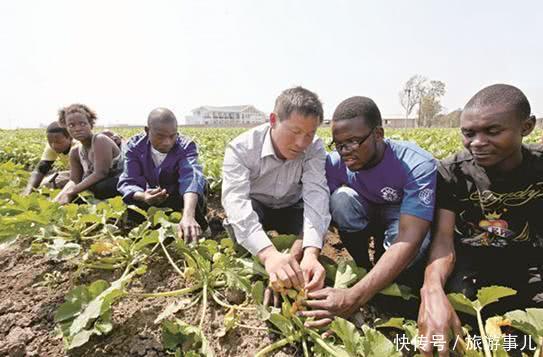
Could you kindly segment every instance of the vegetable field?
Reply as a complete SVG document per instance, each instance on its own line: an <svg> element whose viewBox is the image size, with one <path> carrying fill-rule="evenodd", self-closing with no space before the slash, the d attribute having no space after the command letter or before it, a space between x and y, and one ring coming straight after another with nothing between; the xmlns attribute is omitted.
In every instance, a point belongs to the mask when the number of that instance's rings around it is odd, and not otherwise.
<svg viewBox="0 0 543 357"><path fill-rule="evenodd" d="M119 197L101 202L88 195L81 196L86 204L60 206L49 199L57 192L46 187L27 196L20 195L33 168L39 160L46 139L42 130L0 131L0 342L0 355L21 356L262 356L266 355L323 356L390 356L415 355L418 341L416 323L403 316L393 315L376 301L370 302L352 321L336 318L327 331L306 328L295 312L303 308L304 291L286 290L282 292L283 304L279 309L262 305L267 276L262 266L217 229L197 246L188 246L175 238L180 214L152 208L146 212L141 211L148 219L137 227L127 221L127 207ZM455 309L477 317L483 343L477 346L470 332L456 345L457 355L484 356L507 356L504 331L511 330L530 338L534 347L530 355L541 353L543 342L543 310L515 311L485 321L484 306L516 292L505 287L489 287L481 290L475 302L459 294L451 294L450 299ZM200 129L182 128L181 133L193 138L199 146L200 160L211 186L209 219L217 223L225 216L220 204L221 170L224 146L244 129ZM335 232L329 232L322 262L327 272L327 285L342 288L353 286L367 271L356 266L342 248ZM386 130L389 138L415 141L438 158L443 158L461 149L459 132L452 129L415 129L411 130ZM416 300L418 292L393 283L379 295L399 302ZM286 249L294 237L271 234L278 249ZM319 135L327 144L331 142L329 128L320 128ZM125 138L137 133L139 129L114 129ZM542 134L540 130L528 137L528 142L538 141ZM488 342L492 338L500 342L495 350ZM57 169L65 169L67 162L55 163Z"/></svg>

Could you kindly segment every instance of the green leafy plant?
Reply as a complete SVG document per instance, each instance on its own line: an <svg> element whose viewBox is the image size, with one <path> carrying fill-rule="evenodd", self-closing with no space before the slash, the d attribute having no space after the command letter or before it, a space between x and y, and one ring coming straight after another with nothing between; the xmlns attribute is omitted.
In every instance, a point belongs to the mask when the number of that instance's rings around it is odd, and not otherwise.
<svg viewBox="0 0 543 357"><path fill-rule="evenodd" d="M492 303L496 302L500 299L506 297L511 296L516 294L516 290L500 286L492 286L490 287L482 287L477 293L477 299L473 300L469 300L466 296L460 293L452 293L447 295L449 300L454 308L457 310L477 317L478 327L481 335L485 357L491 357L492 353L488 342L488 338L483 321L481 312L484 307Z"/></svg>
<svg viewBox="0 0 543 357"><path fill-rule="evenodd" d="M537 346L534 356L541 356L543 352L543 309L539 308L528 308L524 311L520 310L515 310L507 313L503 316L511 322L511 326L521 331L531 337L536 342Z"/></svg>
<svg viewBox="0 0 543 357"><path fill-rule="evenodd" d="M171 352L177 357L212 357L215 355L201 329L195 326L190 325L179 319L175 319L173 320L165 320L162 324L162 338L164 347Z"/></svg>

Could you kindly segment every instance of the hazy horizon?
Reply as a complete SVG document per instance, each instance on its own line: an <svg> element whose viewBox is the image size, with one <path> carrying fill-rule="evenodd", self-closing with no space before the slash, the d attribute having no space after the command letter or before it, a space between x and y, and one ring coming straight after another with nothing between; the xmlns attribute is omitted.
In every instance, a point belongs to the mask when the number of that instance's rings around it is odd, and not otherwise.
<svg viewBox="0 0 543 357"><path fill-rule="evenodd" d="M427 0L366 2L348 1L327 2L302 0L294 1L256 2L248 0L216 1L109 1L77 2L65 0L5 2L0 3L0 45L4 55L0 60L0 97L2 101L0 128L37 127L55 120L58 109L75 102L87 104L99 114L97 125L112 126L123 124L143 126L149 111L162 105L174 110L181 124L191 110L203 105L217 106L250 104L267 113L271 112L276 96L285 88L301 85L317 93L324 103L325 116L329 118L339 101L354 95L365 95L375 100L385 118L404 116L397 94L412 75L418 74L446 83L446 93L441 102L447 112L461 108L477 90L494 83L510 83L522 89L531 102L533 114L543 117L543 81L540 61L543 56L543 41L539 40L543 18L543 3L536 1L521 1L514 4L503 0L447 3Z"/></svg>

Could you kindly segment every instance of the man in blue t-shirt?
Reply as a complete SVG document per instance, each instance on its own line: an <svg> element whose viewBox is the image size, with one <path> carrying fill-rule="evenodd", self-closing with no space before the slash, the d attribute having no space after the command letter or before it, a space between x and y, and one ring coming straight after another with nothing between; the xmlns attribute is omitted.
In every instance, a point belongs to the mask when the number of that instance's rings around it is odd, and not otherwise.
<svg viewBox="0 0 543 357"><path fill-rule="evenodd" d="M339 104L333 115L332 124L333 144L336 150L329 154L326 163L326 173L331 195L330 203L332 219L338 227L341 240L357 264L369 268L368 240L372 235L375 239L376 264L362 280L349 289L336 289L328 288L308 294L307 305L314 310L303 312L304 316L317 318L307 324L316 327L327 325L335 315L347 317L356 311L376 294L395 280L407 269L415 270L414 265L421 266L420 275L416 280L422 280L423 259L430 241L429 231L434 211L436 176L436 163L433 156L412 143L385 139L380 111L374 101L365 97L352 97ZM416 285L411 276L407 282Z"/></svg>

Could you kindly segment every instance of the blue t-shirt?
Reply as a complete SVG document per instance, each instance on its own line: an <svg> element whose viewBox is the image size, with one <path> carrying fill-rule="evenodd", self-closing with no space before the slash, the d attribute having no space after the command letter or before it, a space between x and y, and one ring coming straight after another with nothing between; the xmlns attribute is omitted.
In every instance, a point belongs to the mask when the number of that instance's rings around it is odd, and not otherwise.
<svg viewBox="0 0 543 357"><path fill-rule="evenodd" d="M413 143L409 142L385 139L386 146L383 158L376 166L366 170L350 171L342 161L337 151L328 154L326 165L326 175L331 194L340 187L345 185L351 188L368 201L377 204L391 204L400 205L400 213L412 215L431 222L434 214L436 179L437 166L434 158L430 154Z"/></svg>

